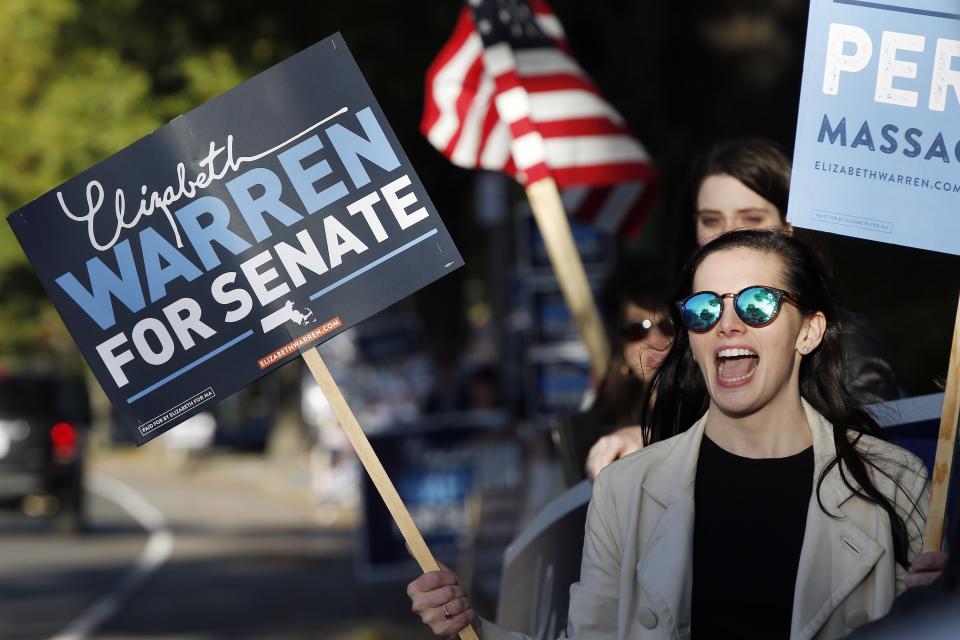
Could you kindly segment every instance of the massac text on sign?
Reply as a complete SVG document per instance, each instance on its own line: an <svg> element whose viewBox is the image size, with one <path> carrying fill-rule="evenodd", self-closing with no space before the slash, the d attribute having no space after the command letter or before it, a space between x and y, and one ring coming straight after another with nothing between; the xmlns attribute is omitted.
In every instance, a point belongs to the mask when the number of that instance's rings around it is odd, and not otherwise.
<svg viewBox="0 0 960 640"><path fill-rule="evenodd" d="M960 253L960 76L960 5L954 0L908 0L900 2L866 2L859 0L812 0L810 12L788 217L794 225L873 240L950 253Z"/></svg>

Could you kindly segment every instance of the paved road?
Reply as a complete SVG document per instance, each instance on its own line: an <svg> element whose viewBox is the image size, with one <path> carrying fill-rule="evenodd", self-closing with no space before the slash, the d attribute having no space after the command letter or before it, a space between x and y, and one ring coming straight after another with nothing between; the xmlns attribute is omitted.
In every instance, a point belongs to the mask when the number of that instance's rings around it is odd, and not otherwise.
<svg viewBox="0 0 960 640"><path fill-rule="evenodd" d="M139 553L146 539L143 529L128 515L108 502L93 498L90 505L94 531L82 540L57 534L49 521L33 520L7 513L0 514L0 638L11 640L49 638L53 636L95 601L99 594L108 592L120 582Z"/></svg>
<svg viewBox="0 0 960 640"><path fill-rule="evenodd" d="M403 583L360 585L354 579L352 565L352 534L348 527L319 527L315 511L304 491L287 486L289 477L254 458L222 458L185 468L146 448L99 457L91 466L133 488L164 515L174 536L173 554L115 613L88 636L92 640L185 640L242 639L405 640L427 636L409 611ZM103 595L116 588L142 550L148 535L128 514L103 499L92 500L92 533L76 541L54 535L48 523L7 516L0 518L0 638L7 640L49 639Z"/></svg>

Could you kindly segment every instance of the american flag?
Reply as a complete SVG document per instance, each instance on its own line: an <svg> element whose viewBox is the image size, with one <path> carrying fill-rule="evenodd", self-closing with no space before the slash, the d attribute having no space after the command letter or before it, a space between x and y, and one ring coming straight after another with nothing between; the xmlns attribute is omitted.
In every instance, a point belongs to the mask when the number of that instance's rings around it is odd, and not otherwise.
<svg viewBox="0 0 960 640"><path fill-rule="evenodd" d="M606 230L634 237L639 231L655 196L656 176L646 150L631 134L621 115L604 99L574 58L559 20L544 0L470 0L460 15L453 34L427 71L425 106L420 128L432 144L458 166L503 171L525 185L552 175L561 191L567 211Z"/></svg>

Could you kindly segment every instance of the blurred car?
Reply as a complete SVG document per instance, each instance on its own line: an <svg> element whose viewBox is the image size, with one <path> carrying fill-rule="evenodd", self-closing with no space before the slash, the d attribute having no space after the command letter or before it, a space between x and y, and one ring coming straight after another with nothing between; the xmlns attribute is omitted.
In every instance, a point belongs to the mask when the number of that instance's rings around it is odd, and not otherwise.
<svg viewBox="0 0 960 640"><path fill-rule="evenodd" d="M54 376L33 376L5 375L0 372L0 505L21 509L29 516L52 516L56 527L61 532L73 534L82 532L86 527L83 456L85 428L88 418L88 405L83 387Z"/></svg>

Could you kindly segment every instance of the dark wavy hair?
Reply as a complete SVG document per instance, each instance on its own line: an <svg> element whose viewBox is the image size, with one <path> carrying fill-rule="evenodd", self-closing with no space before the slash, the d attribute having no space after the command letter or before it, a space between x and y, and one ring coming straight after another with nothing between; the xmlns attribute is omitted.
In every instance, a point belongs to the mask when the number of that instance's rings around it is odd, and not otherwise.
<svg viewBox="0 0 960 640"><path fill-rule="evenodd" d="M680 220L681 261L697 249L695 233L698 195L703 182L709 177L715 175L728 175L734 178L775 206L783 222L786 216L791 174L791 160L776 143L762 138L740 138L717 142L699 151L692 162L686 183L682 204L683 210Z"/></svg>
<svg viewBox="0 0 960 640"><path fill-rule="evenodd" d="M669 301L671 293L667 274L660 263L644 261L632 261L619 264L607 279L601 292L600 300L606 322L606 327L611 343L611 356L607 372L597 389L597 400L591 408L598 423L605 426L604 433L609 433L619 428L638 424L643 408L643 400L647 384L631 372L623 356L626 341L622 334L622 328L625 323L627 306L631 304L654 311L666 317L670 317Z"/></svg>
<svg viewBox="0 0 960 640"><path fill-rule="evenodd" d="M781 148L771 141L759 138L744 138L720 142L702 151L693 161L689 178L688 199L690 210L695 213L697 195L704 180L709 176L723 174L730 175L777 207L782 221L786 215L791 173L791 161Z"/></svg>
<svg viewBox="0 0 960 640"><path fill-rule="evenodd" d="M884 438L874 418L851 396L845 383L845 364L840 337L839 309L833 297L828 275L817 255L805 242L783 232L760 230L739 230L722 234L694 253L679 275L674 299L680 299L692 293L693 276L706 256L721 251L742 248L780 257L785 288L796 295L805 313L823 312L827 320L825 333L819 346L811 353L803 357L799 373L800 395L834 425L833 438L837 455L824 469L817 482L817 499L826 514L820 495L822 484L828 472L836 465L843 481L858 497L877 505L887 512L890 519L896 562L908 567L909 536L906 523L891 501L879 491L868 473L868 466L896 481L876 460L857 449L856 445L863 434ZM710 402L702 373L693 358L687 331L678 331L671 350L655 375L646 399L643 424L645 444L660 441L685 431L705 413ZM675 326L683 327L679 308L671 309ZM656 402L650 402L655 392Z"/></svg>

